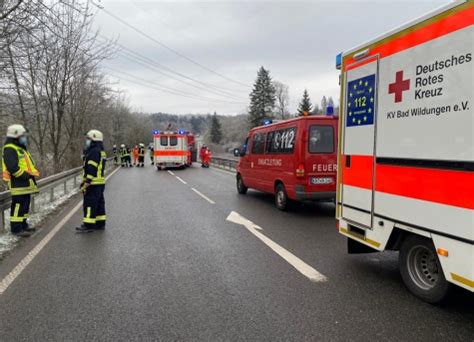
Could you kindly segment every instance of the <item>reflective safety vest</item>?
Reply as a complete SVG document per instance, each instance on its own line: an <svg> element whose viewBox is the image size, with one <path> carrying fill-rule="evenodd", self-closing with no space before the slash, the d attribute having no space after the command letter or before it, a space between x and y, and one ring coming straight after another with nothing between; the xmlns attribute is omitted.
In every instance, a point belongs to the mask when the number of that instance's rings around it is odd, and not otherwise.
<svg viewBox="0 0 474 342"><path fill-rule="evenodd" d="M90 184L93 185L104 185L105 183L105 170L106 152L101 150L100 155L100 160L101 161L97 162L93 160L85 160L85 165L91 165L95 167L96 171L95 175L88 174L87 175L85 171L87 169L84 167L83 179L86 180L90 180Z"/></svg>
<svg viewBox="0 0 474 342"><path fill-rule="evenodd" d="M7 169L6 164L4 158L2 158L2 169L3 171L2 176L3 180L7 183L12 195L22 195L35 193L40 192L34 179L30 178L27 182L25 179L25 184L14 184L18 182L12 181L12 177L15 179L21 177L25 173L26 173L34 177L39 177L40 175L32 158L31 157L30 153L21 147L14 144L8 144L3 147L3 154L6 148L10 148L14 150L17 154L18 158L18 171L12 175Z"/></svg>
<svg viewBox="0 0 474 342"><path fill-rule="evenodd" d="M130 156L130 154L128 148L122 148L121 151L121 155L122 157L126 157Z"/></svg>
<svg viewBox="0 0 474 342"><path fill-rule="evenodd" d="M139 148L139 156L145 156L145 148Z"/></svg>

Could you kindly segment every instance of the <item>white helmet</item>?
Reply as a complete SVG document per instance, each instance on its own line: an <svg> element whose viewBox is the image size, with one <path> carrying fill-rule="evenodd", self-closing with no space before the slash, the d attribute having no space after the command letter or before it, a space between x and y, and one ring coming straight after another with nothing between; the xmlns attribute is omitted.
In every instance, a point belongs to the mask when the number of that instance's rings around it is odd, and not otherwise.
<svg viewBox="0 0 474 342"><path fill-rule="evenodd" d="M139 144L140 147L144 147L144 144L142 143Z"/></svg>
<svg viewBox="0 0 474 342"><path fill-rule="evenodd" d="M114 143L113 148L116 148L116 144L115 145Z"/></svg>
<svg viewBox="0 0 474 342"><path fill-rule="evenodd" d="M17 124L13 125L12 125L7 128L7 137L10 138L14 138L16 139L28 133L28 132L23 125Z"/></svg>
<svg viewBox="0 0 474 342"><path fill-rule="evenodd" d="M125 148L125 144L121 144L121 148Z"/></svg>
<svg viewBox="0 0 474 342"><path fill-rule="evenodd" d="M94 130L90 130L86 135L86 137L93 141L97 141L102 142L103 140L103 136L102 132L92 129Z"/></svg>

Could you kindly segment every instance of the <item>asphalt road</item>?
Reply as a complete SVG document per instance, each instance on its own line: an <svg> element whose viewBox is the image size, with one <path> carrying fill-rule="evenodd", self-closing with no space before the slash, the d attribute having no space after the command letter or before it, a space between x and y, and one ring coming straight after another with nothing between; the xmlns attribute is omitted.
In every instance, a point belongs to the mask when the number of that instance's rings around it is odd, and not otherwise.
<svg viewBox="0 0 474 342"><path fill-rule="evenodd" d="M322 341L413 340L474 341L474 296L464 291L456 291L449 304L440 307L427 304L413 297L405 288L399 275L396 253L351 256L346 254L346 240L336 232L333 204L302 205L289 212L280 212L274 207L272 196L251 191L245 196L236 194L233 174L213 169L196 168L157 173L153 168L119 170L108 182L106 193L108 224L107 231L76 235L73 228L81 222L81 212L76 213L0 296L0 341L104 340L195 340ZM233 210L263 229L258 231L325 276L326 282L312 282L243 226L225 220ZM54 220L46 224L45 229L0 263L1 280L55 224Z"/></svg>

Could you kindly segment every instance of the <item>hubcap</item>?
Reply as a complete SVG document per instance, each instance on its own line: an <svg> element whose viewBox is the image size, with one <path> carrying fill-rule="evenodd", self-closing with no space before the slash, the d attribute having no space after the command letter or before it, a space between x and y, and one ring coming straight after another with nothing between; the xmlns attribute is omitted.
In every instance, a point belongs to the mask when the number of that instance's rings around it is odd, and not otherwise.
<svg viewBox="0 0 474 342"><path fill-rule="evenodd" d="M284 191L279 191L277 194L277 202L279 206L283 206L285 201L285 196L283 192Z"/></svg>
<svg viewBox="0 0 474 342"><path fill-rule="evenodd" d="M429 290L436 286L439 278L439 270L436 257L432 250L424 246L414 246L409 252L407 260L409 274L413 282L420 288L424 290Z"/></svg>

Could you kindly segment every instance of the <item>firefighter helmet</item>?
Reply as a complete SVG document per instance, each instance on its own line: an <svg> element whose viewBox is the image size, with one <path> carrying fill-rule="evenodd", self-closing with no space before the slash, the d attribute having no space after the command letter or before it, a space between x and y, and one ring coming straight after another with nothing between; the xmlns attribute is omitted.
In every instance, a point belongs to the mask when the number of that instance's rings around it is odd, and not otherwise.
<svg viewBox="0 0 474 342"><path fill-rule="evenodd" d="M86 135L86 137L93 141L103 142L103 136L102 132L92 129L94 130L90 130Z"/></svg>
<svg viewBox="0 0 474 342"><path fill-rule="evenodd" d="M7 128L7 137L10 138L14 138L16 139L28 133L27 129L22 125L18 124L14 124L16 125L12 125Z"/></svg>

